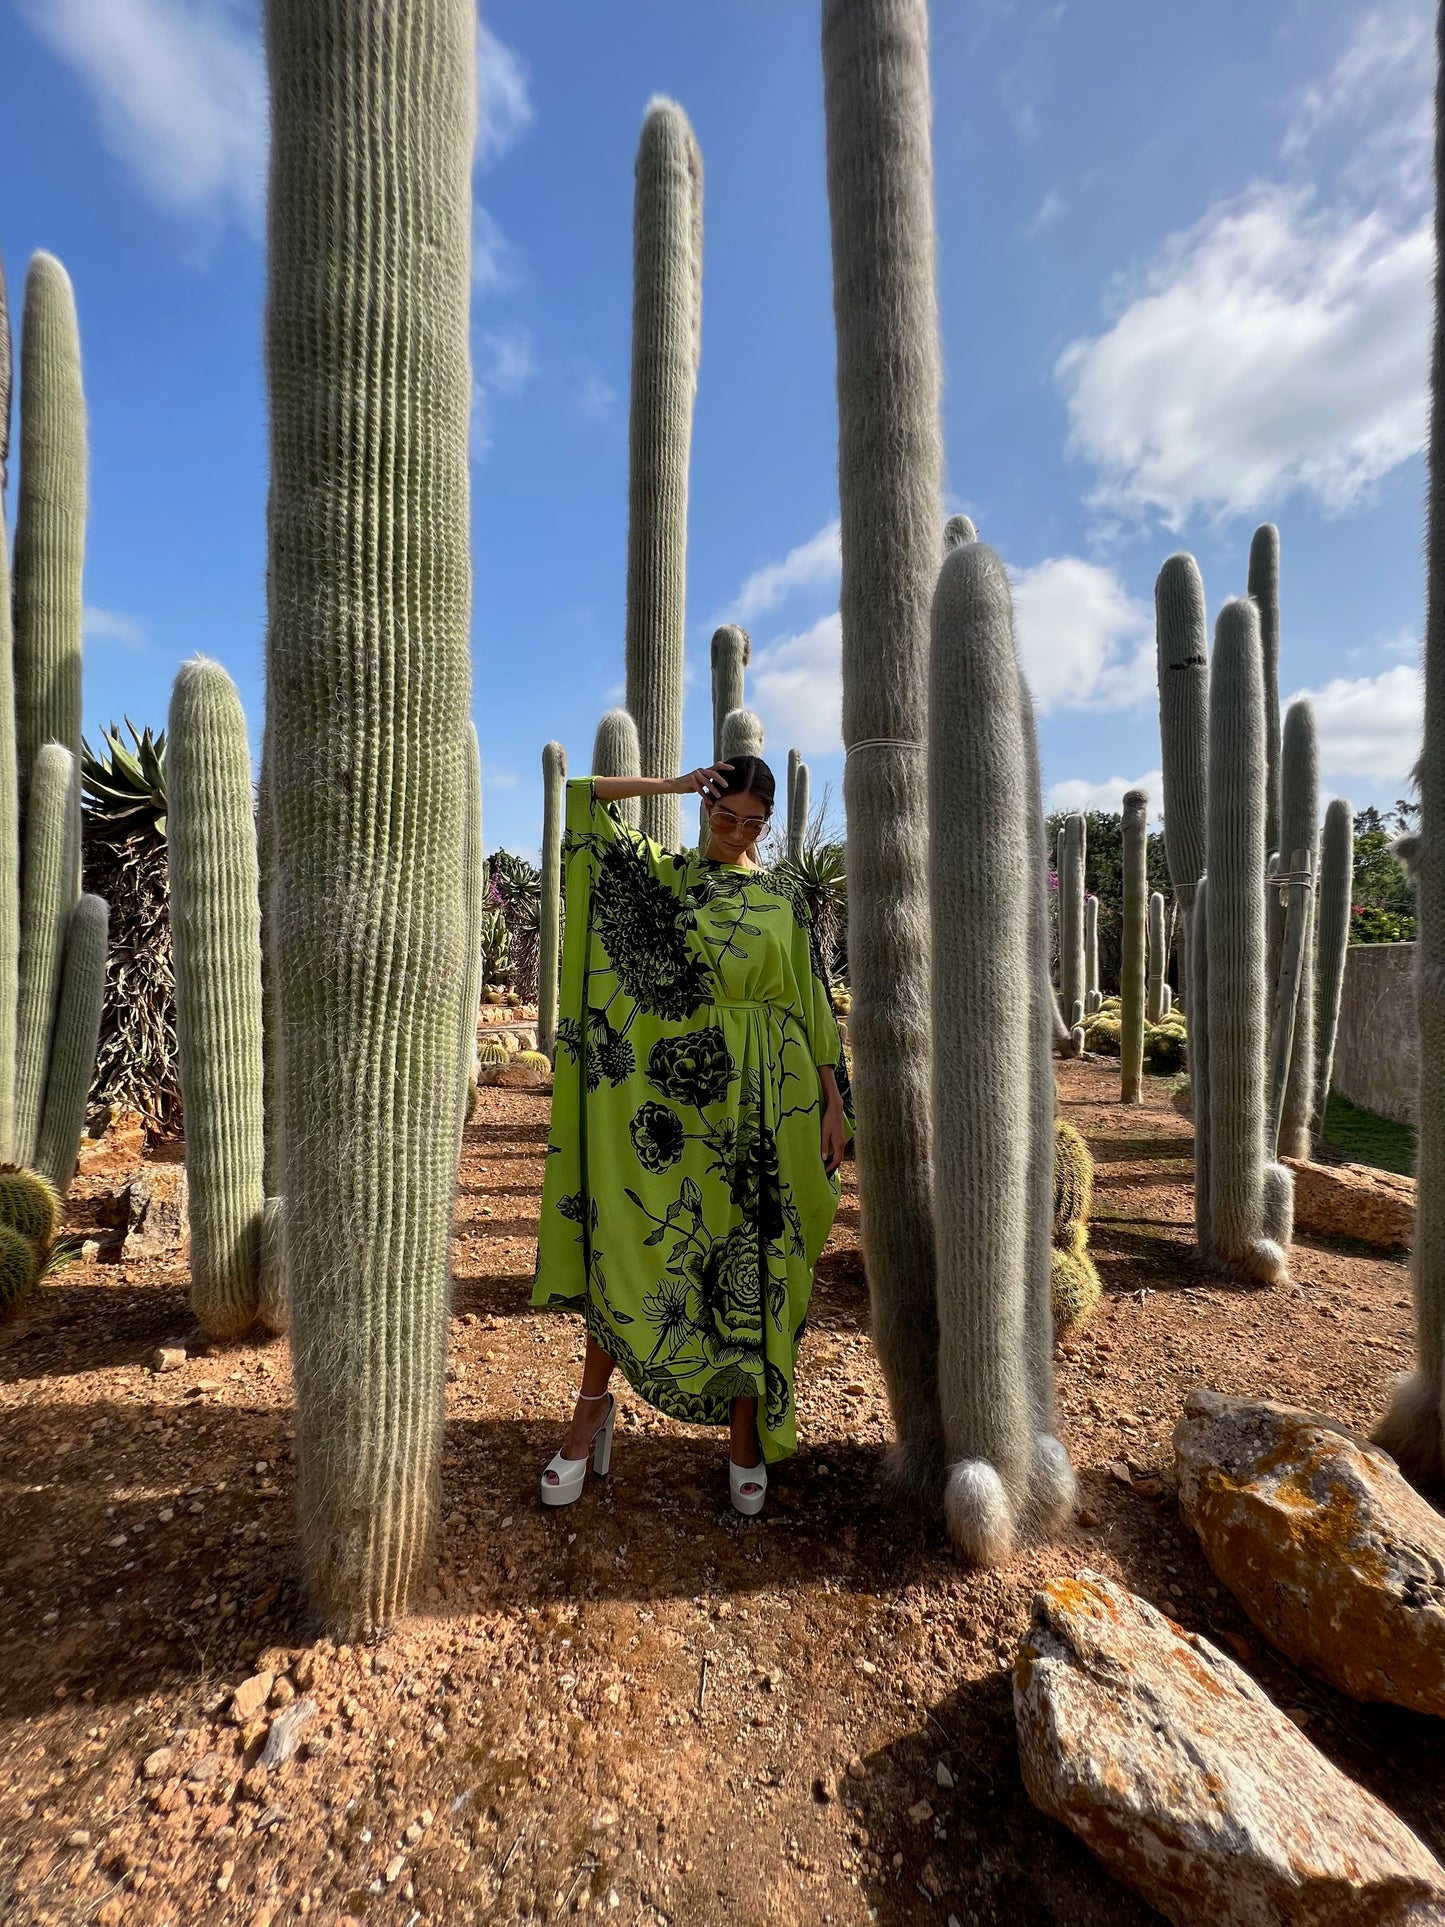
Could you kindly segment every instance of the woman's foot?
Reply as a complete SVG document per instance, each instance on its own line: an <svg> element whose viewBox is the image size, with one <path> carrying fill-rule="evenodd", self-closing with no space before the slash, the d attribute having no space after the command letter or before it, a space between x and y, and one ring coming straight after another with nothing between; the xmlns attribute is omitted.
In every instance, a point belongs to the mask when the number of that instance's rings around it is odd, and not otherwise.
<svg viewBox="0 0 1445 1927"><path fill-rule="evenodd" d="M595 1438L608 1417L611 1407L611 1393L605 1390L597 1394L578 1394L566 1440L559 1456L568 1460L583 1460L588 1456Z"/></svg>
<svg viewBox="0 0 1445 1927"><path fill-rule="evenodd" d="M586 1479L586 1463L590 1452L596 1473L603 1477L610 1471L610 1457L616 1410L615 1399L606 1391L596 1394L579 1394L566 1444L544 1470L541 1477L542 1504L552 1506L569 1504L581 1495Z"/></svg>
<svg viewBox="0 0 1445 1927"><path fill-rule="evenodd" d="M766 1492L767 1476L757 1432L757 1400L753 1398L734 1400L731 1410L730 1441L730 1492L734 1508L745 1516L753 1516L761 1510Z"/></svg>

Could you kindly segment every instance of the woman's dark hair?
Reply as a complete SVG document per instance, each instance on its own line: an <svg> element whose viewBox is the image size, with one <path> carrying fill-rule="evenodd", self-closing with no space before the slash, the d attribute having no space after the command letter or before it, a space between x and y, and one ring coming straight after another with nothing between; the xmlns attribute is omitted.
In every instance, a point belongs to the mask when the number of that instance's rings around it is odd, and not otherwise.
<svg viewBox="0 0 1445 1927"><path fill-rule="evenodd" d="M776 786L772 770L762 758L750 755L742 755L731 758L731 769L722 773L722 789L716 801L724 796L750 793L757 797L771 816L774 806Z"/></svg>

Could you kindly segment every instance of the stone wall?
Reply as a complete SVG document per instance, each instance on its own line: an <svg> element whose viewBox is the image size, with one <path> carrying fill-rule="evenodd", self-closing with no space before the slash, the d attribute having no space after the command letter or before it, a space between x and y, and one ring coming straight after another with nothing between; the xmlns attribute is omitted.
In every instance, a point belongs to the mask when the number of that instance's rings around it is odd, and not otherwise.
<svg viewBox="0 0 1445 1927"><path fill-rule="evenodd" d="M1351 945L1348 949L1332 1076L1332 1089L1352 1102L1401 1123L1414 1123L1417 1109L1419 1049L1414 1006L1414 943L1408 943Z"/></svg>

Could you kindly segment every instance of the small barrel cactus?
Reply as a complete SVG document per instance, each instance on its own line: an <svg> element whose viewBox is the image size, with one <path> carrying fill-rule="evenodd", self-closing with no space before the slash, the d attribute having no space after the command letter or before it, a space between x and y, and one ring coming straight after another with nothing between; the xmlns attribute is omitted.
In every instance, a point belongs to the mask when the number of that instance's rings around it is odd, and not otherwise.
<svg viewBox="0 0 1445 1927"><path fill-rule="evenodd" d="M1053 1237L1057 1241L1064 1237L1076 1226L1088 1220L1092 1204L1094 1169L1093 1161L1082 1135L1064 1120L1058 1119L1055 1124Z"/></svg>
<svg viewBox="0 0 1445 1927"><path fill-rule="evenodd" d="M59 1222L60 1200L58 1191L46 1178L36 1172L16 1167L0 1171L0 1224L20 1233L41 1248L52 1243Z"/></svg>
<svg viewBox="0 0 1445 1927"><path fill-rule="evenodd" d="M0 1317L8 1316L17 1310L33 1289L39 1278L41 1262L35 1242L9 1225L0 1224Z"/></svg>

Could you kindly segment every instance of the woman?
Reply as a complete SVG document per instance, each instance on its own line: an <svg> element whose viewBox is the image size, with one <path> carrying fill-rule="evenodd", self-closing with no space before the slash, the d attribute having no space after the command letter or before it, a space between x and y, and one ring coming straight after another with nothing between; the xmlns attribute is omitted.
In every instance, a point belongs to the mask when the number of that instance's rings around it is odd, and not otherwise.
<svg viewBox="0 0 1445 1927"><path fill-rule="evenodd" d="M787 882L759 866L755 848L773 813L775 779L761 758L743 757L677 778L594 778L568 783L565 847L566 931L552 1124L532 1303L582 1313L588 1334L582 1384L565 1444L541 1476L544 1504L568 1504L582 1493L589 1449L599 1475L609 1467L616 1402L607 1388L615 1365L647 1402L681 1420L731 1426L730 1496L741 1514L762 1510L768 1463L796 1450L793 1367L817 1261L837 1207L838 1171L848 1137L839 1036L807 911ZM661 793L700 794L707 814L709 856L666 853L625 825L612 805L624 798Z"/></svg>

